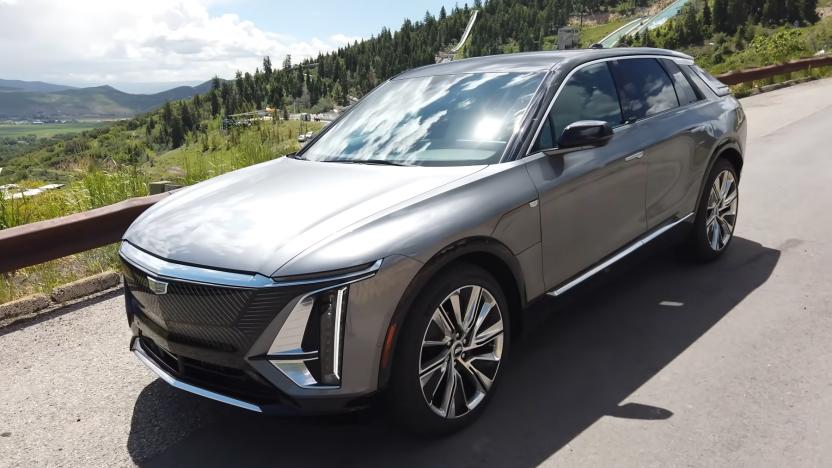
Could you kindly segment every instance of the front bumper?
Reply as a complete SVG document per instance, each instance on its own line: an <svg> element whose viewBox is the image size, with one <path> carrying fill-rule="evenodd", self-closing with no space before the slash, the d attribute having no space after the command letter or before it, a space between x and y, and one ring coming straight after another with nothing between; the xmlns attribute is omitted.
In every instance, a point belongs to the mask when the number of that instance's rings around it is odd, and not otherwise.
<svg viewBox="0 0 832 468"><path fill-rule="evenodd" d="M149 355L147 351L141 346L141 337L134 337L131 342L131 349L138 359L163 380L174 387L200 396L255 412L263 412L263 406L245 401L212 391L205 388L193 385L176 377L161 367L157 362L158 357Z"/></svg>
<svg viewBox="0 0 832 468"><path fill-rule="evenodd" d="M199 267L198 276L186 266L168 262L155 256L140 262L123 248L121 254L125 264L125 291L128 320L134 336L129 346L140 360L164 380L175 387L195 394L256 412L285 412L288 408L316 412L344 411L366 406L377 389L382 345L393 312L404 289L421 264L406 257L389 257L370 274L357 279L327 278L275 287L257 278L257 286L249 287L249 281L220 272L221 282ZM346 282L350 286L344 323L340 385L302 385L273 360L278 336L298 325L296 320L289 320L311 292L338 287ZM154 282L163 281L171 288L158 296L148 289L147 278Z"/></svg>

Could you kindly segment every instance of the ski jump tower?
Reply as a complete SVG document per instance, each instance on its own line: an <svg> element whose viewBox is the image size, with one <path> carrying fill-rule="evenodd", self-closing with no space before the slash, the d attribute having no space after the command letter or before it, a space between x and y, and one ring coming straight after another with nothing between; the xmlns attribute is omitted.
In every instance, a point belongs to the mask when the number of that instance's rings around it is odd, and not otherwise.
<svg viewBox="0 0 832 468"><path fill-rule="evenodd" d="M479 10L473 10L473 14L471 16L462 36L457 45L448 51L440 51L436 54L435 59L436 63L443 63L453 61L455 54L460 51L468 39L478 15Z"/></svg>

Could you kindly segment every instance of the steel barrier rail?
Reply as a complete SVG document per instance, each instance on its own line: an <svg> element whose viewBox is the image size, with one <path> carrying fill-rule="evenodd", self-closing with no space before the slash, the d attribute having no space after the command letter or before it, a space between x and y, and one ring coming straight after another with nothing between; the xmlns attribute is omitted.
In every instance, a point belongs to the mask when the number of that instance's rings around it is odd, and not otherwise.
<svg viewBox="0 0 832 468"><path fill-rule="evenodd" d="M752 81L765 79L777 75L804 70L815 67L832 66L832 55L821 56L797 60L781 64L773 65L757 68L726 73L715 77L727 85L735 85Z"/></svg>
<svg viewBox="0 0 832 468"><path fill-rule="evenodd" d="M62 217L0 230L0 273L5 273L95 248L118 242L131 223L143 212L151 206L166 197L168 193L130 199L111 205Z"/></svg>

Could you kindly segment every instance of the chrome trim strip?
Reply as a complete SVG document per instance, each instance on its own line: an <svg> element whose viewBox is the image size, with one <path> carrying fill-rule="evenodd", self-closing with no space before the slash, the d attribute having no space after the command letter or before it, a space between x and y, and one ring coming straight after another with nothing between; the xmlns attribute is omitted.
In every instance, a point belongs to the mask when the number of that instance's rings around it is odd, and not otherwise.
<svg viewBox="0 0 832 468"><path fill-rule="evenodd" d="M555 297L560 296L591 277L607 268L674 227L692 217L695 213L691 213L677 220L658 229L634 242L627 247L605 261L601 263L569 282L559 288L546 294Z"/></svg>
<svg viewBox="0 0 832 468"><path fill-rule="evenodd" d="M278 361L269 361L272 365L298 386L305 389L336 389L340 386L319 385L311 373L303 360L296 360L292 361L286 360L280 360Z"/></svg>
<svg viewBox="0 0 832 468"><path fill-rule="evenodd" d="M303 338L314 304L314 294L308 294L301 298L289 313L268 350L268 355L272 356L285 355L294 355L304 352L300 349Z"/></svg>
<svg viewBox="0 0 832 468"><path fill-rule="evenodd" d="M319 358L319 351L304 351L299 349L289 351L276 354L268 354L260 356L256 356L249 359L277 361L283 360L288 361L304 361L315 360Z"/></svg>
<svg viewBox="0 0 832 468"><path fill-rule="evenodd" d="M373 276L381 266L383 259L379 259L366 269L337 276L324 276L298 281L275 281L270 277L258 273L252 274L230 272L170 262L143 251L126 241L122 241L119 253L123 259L148 274L159 277L164 277L174 280L193 283L242 288L259 288L293 286L345 280L356 281Z"/></svg>
<svg viewBox="0 0 832 468"><path fill-rule="evenodd" d="M295 384L302 388L317 389L327 389L340 388L340 385L327 385L319 384L312 376L295 364L318 358L321 350L308 352L304 351L300 348L302 337L307 325L314 302L314 297L321 292L338 289L336 300L336 322L334 367L336 371L336 376L340 379L340 363L342 359L342 352L340 344L343 335L342 316L348 304L343 303L347 285L367 278L368 276L356 278L336 285L329 286L312 291L301 297L290 312L288 317L282 326L269 349L267 357L273 365ZM282 335L286 324L292 321L293 330L299 330L300 333L288 336ZM315 358L310 358L311 353L315 354Z"/></svg>
<svg viewBox="0 0 832 468"><path fill-rule="evenodd" d="M333 361L333 373L340 382L341 377L340 372L341 362L341 350L342 324L343 308L345 307L344 298L346 287L341 287L336 293L335 316L334 344Z"/></svg>
<svg viewBox="0 0 832 468"><path fill-rule="evenodd" d="M134 339L132 347L133 352L141 362L156 374L163 380L174 387L187 392L237 407L256 412L264 412L260 406L224 395L199 387L181 381L166 372L153 362L145 353L137 339Z"/></svg>
<svg viewBox="0 0 832 468"><path fill-rule="evenodd" d="M266 287L274 284L273 280L266 276L257 274L253 275L229 272L174 263L167 261L138 249L127 241L123 241L119 253L122 258L146 273L156 276L187 282L246 288Z"/></svg>
<svg viewBox="0 0 832 468"><path fill-rule="evenodd" d="M375 274L375 272L382 266L383 259L378 259L371 266L363 270L348 273L334 276L324 276L313 278L307 280L285 281L273 281L275 286L292 286L344 280L349 280L349 282L354 282L360 279L365 279Z"/></svg>
<svg viewBox="0 0 832 468"><path fill-rule="evenodd" d="M630 162L634 160L641 159L644 155L644 151L640 151L636 153L629 156L625 158L625 162Z"/></svg>

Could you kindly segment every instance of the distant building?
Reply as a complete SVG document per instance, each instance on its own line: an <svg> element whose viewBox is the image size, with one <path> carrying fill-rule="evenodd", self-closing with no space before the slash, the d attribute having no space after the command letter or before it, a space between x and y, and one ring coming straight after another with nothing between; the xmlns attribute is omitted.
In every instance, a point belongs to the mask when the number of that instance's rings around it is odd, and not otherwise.
<svg viewBox="0 0 832 468"><path fill-rule="evenodd" d="M563 27L558 29L558 50L566 50L580 47L581 42L580 39L580 30L574 27Z"/></svg>
<svg viewBox="0 0 832 468"><path fill-rule="evenodd" d="M0 194L4 200L28 198L39 195L47 191L58 189L64 187L64 184L47 184L38 188L23 190L16 184L8 184L4 185L0 185Z"/></svg>

